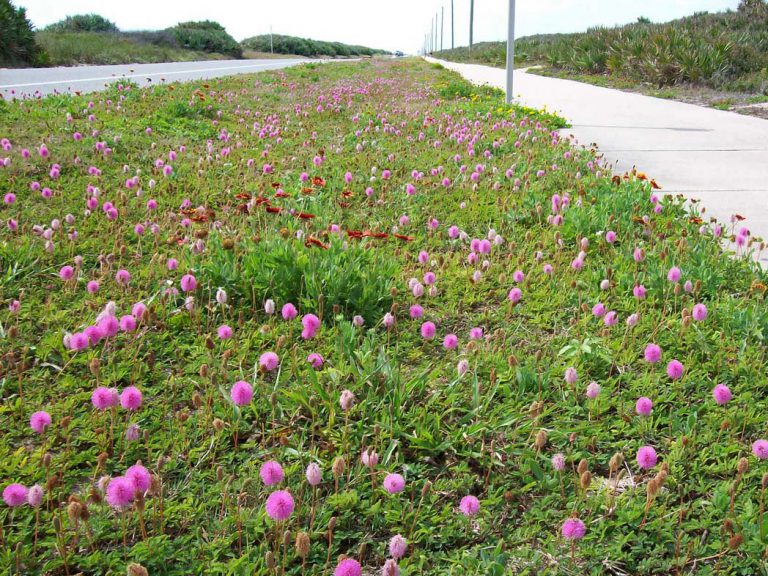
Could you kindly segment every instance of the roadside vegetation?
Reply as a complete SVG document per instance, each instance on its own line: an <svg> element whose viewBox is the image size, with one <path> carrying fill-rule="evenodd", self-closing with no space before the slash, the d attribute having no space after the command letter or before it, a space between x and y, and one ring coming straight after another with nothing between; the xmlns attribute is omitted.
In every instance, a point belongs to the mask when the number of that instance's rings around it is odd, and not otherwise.
<svg viewBox="0 0 768 576"><path fill-rule="evenodd" d="M185 22L164 30L150 31L122 31L112 22L97 14L73 15L36 32L27 18L23 8L15 8L9 0L0 0L0 66L66 66L82 64L112 64L165 62L233 58L273 58L281 55L312 57L352 57L380 55L388 52L366 47L280 35L265 35L249 38L240 43L230 36L220 24L211 21Z"/></svg>
<svg viewBox="0 0 768 576"><path fill-rule="evenodd" d="M267 34L244 39L241 43L243 48L262 52L271 52L283 54L289 54L310 57L322 56L333 57L368 56L388 54L387 51L374 49L362 46L350 45L338 42L330 42L276 34L271 35Z"/></svg>
<svg viewBox="0 0 768 576"><path fill-rule="evenodd" d="M646 174L614 178L597 151L574 147L555 130L565 123L554 115L505 105L500 91L474 87L451 72L415 59L372 59L143 89L119 82L103 93L0 103L0 429L0 571L4 574L162 575L447 575L758 574L765 569L767 535L768 433L766 426L767 275L750 258L765 245L737 222L716 223L680 198L660 195Z"/></svg>
<svg viewBox="0 0 768 576"><path fill-rule="evenodd" d="M532 72L652 93L663 90L681 99L697 101L689 88L705 89L698 102L713 105L732 99L734 105L756 103L748 100L768 96L768 3L764 0L742 0L738 10L712 14L704 12L662 24L654 24L642 17L637 23L611 28L594 28L582 33L532 36L518 39L515 46L516 66L543 66ZM503 67L506 61L506 42L489 42L474 45L471 52L466 47L438 52L434 56L453 61L479 63Z"/></svg>

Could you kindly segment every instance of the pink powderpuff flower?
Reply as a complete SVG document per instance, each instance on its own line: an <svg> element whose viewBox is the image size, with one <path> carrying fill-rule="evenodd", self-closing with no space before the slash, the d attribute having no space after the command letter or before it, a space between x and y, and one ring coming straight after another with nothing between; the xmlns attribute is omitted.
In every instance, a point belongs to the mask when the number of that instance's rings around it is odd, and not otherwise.
<svg viewBox="0 0 768 576"><path fill-rule="evenodd" d="M599 318L605 315L606 309L605 305L599 302L593 306L592 311L593 316Z"/></svg>
<svg viewBox="0 0 768 576"><path fill-rule="evenodd" d="M307 467L305 473L306 478L309 484L314 487L318 486L322 481L322 471L318 464L311 462Z"/></svg>
<svg viewBox="0 0 768 576"><path fill-rule="evenodd" d="M508 299L514 304L516 304L521 300L522 296L522 292L520 288L514 287L516 288L511 289L508 295Z"/></svg>
<svg viewBox="0 0 768 576"><path fill-rule="evenodd" d="M133 442L137 441L140 437L140 427L136 424L130 424L126 430L125 435L125 439L129 442Z"/></svg>
<svg viewBox="0 0 768 576"><path fill-rule="evenodd" d="M93 280L88 282L86 287L88 292L88 293L93 294L99 291L100 286L98 282Z"/></svg>
<svg viewBox="0 0 768 576"><path fill-rule="evenodd" d="M467 517L473 517L479 512L480 504L479 500L475 496L471 495L467 495L462 498L459 505L459 508L462 514Z"/></svg>
<svg viewBox="0 0 768 576"><path fill-rule="evenodd" d="M74 274L74 270L72 266L66 265L61 268L59 272L59 277L66 282L67 281L71 280Z"/></svg>
<svg viewBox="0 0 768 576"><path fill-rule="evenodd" d="M35 484L35 485L29 488L27 495L27 502L30 507L36 508L40 506L42 502L43 492L44 494L43 488L39 485Z"/></svg>
<svg viewBox="0 0 768 576"><path fill-rule="evenodd" d="M52 421L50 414L45 411L37 411L31 415L29 423L33 431L39 434L43 433L47 427L51 425Z"/></svg>
<svg viewBox="0 0 768 576"><path fill-rule="evenodd" d="M145 467L140 464L136 464L128 468L124 475L125 478L130 481L134 488L135 492L145 493L150 487L152 478L150 473Z"/></svg>
<svg viewBox="0 0 768 576"><path fill-rule="evenodd" d="M459 377L461 377L465 374L466 374L469 369L469 364L467 360L465 359L461 359L457 364L457 372Z"/></svg>
<svg viewBox="0 0 768 576"><path fill-rule="evenodd" d="M647 362L652 363L656 363L660 361L662 353L661 346L651 343L646 346L644 353L644 357Z"/></svg>
<svg viewBox="0 0 768 576"><path fill-rule="evenodd" d="M178 260L174 258L169 258L167 261L167 267L169 271L173 271L177 269L178 267Z"/></svg>
<svg viewBox="0 0 768 576"><path fill-rule="evenodd" d="M271 315L274 314L275 310L275 302L271 299L269 299L265 301L264 306L264 310L267 315Z"/></svg>
<svg viewBox="0 0 768 576"><path fill-rule="evenodd" d="M562 472L565 468L565 456L561 453L557 453L552 457L551 462L552 466L555 471Z"/></svg>
<svg viewBox="0 0 768 576"><path fill-rule="evenodd" d="M636 411L638 415L645 416L649 416L652 410L653 404L650 398L644 397L640 397L636 403Z"/></svg>
<svg viewBox="0 0 768 576"><path fill-rule="evenodd" d="M409 314L412 319L422 318L423 314L423 309L420 305L416 304L410 306L409 310Z"/></svg>
<svg viewBox="0 0 768 576"><path fill-rule="evenodd" d="M453 334L449 334L445 336L443 344L446 349L452 350L457 348L458 344L458 337Z"/></svg>
<svg viewBox="0 0 768 576"><path fill-rule="evenodd" d="M684 368L682 364L678 360L674 359L668 363L667 368L667 375L672 379L677 379L681 378L684 372Z"/></svg>
<svg viewBox="0 0 768 576"><path fill-rule="evenodd" d="M293 498L289 492L285 490L279 490L270 494L267 499L265 507L267 514L272 520L279 521L287 520L292 514L295 506Z"/></svg>
<svg viewBox="0 0 768 576"><path fill-rule="evenodd" d="M308 355L307 360L309 362L313 369L318 370L322 368L324 364L324 360L323 356L318 353L312 353Z"/></svg>
<svg viewBox="0 0 768 576"><path fill-rule="evenodd" d="M601 390L600 386L597 382L593 381L588 384L586 391L586 396L591 399L596 398L599 394Z"/></svg>
<svg viewBox="0 0 768 576"><path fill-rule="evenodd" d="M295 307L292 303L286 303L281 310L281 314L284 320L290 320L294 319L297 315L297 311Z"/></svg>
<svg viewBox="0 0 768 576"><path fill-rule="evenodd" d="M436 327L434 323L430 321L422 323L421 330L421 334L424 339L430 340L434 338L436 331Z"/></svg>
<svg viewBox="0 0 768 576"><path fill-rule="evenodd" d="M633 289L633 293L634 297L638 299L642 299L646 297L646 288L642 285L636 285Z"/></svg>
<svg viewBox="0 0 768 576"><path fill-rule="evenodd" d="M382 324L387 328L391 328L395 323L395 316L387 311L382 320Z"/></svg>
<svg viewBox="0 0 768 576"><path fill-rule="evenodd" d="M132 315L124 315L119 319L120 330L124 332L133 332L136 328L136 318Z"/></svg>
<svg viewBox="0 0 768 576"><path fill-rule="evenodd" d="M579 518L569 518L562 524L561 532L564 538L570 540L579 540L585 535L586 527L584 523Z"/></svg>
<svg viewBox="0 0 768 576"><path fill-rule="evenodd" d="M576 383L578 379L578 375L577 370L573 367L569 367L565 370L565 374L564 378L566 382L570 385L572 385Z"/></svg>
<svg viewBox="0 0 768 576"><path fill-rule="evenodd" d="M616 325L618 321L618 314L614 311L608 311L603 319L604 325L608 327Z"/></svg>
<svg viewBox="0 0 768 576"><path fill-rule="evenodd" d="M729 388L724 384L718 384L713 388L712 394L717 404L723 405L730 401L732 397L732 394Z"/></svg>
<svg viewBox="0 0 768 576"><path fill-rule="evenodd" d="M361 456L361 460L364 465L369 468L373 468L377 465L379 460L379 456L374 449L369 448L362 452Z"/></svg>
<svg viewBox="0 0 768 576"><path fill-rule="evenodd" d="M129 506L133 500L135 492L134 484L130 480L123 476L118 476L110 480L106 489L106 499L108 504L114 508L123 508Z"/></svg>
<svg viewBox="0 0 768 576"><path fill-rule="evenodd" d="M28 495L28 490L23 484L13 483L6 486L3 491L3 499L7 506L12 507L17 507L27 503Z"/></svg>
<svg viewBox="0 0 768 576"><path fill-rule="evenodd" d="M513 281L517 283L520 283L524 281L525 277L524 273L520 270L516 270L513 274Z"/></svg>
<svg viewBox="0 0 768 576"><path fill-rule="evenodd" d="M705 305L701 303L697 303L699 304L694 305L692 312L692 316L694 320L698 321L702 321L706 319L708 311Z"/></svg>
<svg viewBox="0 0 768 576"><path fill-rule="evenodd" d="M97 325L98 327L104 335L104 337L111 337L117 334L119 330L119 322L117 318L111 315L106 315L98 321Z"/></svg>
<svg viewBox="0 0 768 576"><path fill-rule="evenodd" d="M123 390L120 396L120 403L123 408L127 410L134 411L138 409L141 406L143 398L141 391L134 386L129 386Z"/></svg>
<svg viewBox="0 0 768 576"><path fill-rule="evenodd" d="M146 305L142 302L138 302L132 307L131 314L137 319L142 319L147 311Z"/></svg>
<svg viewBox="0 0 768 576"><path fill-rule="evenodd" d="M129 284L131 276L129 272L124 269L120 269L116 274L115 279L118 284L122 286L126 286Z"/></svg>
<svg viewBox="0 0 768 576"><path fill-rule="evenodd" d="M470 329L470 339L475 340L479 340L483 338L483 329L480 327L474 327Z"/></svg>
<svg viewBox="0 0 768 576"><path fill-rule="evenodd" d="M361 566L357 561L351 558L345 558L338 563L334 571L334 576L361 576L362 571Z"/></svg>
<svg viewBox="0 0 768 576"><path fill-rule="evenodd" d="M681 277L681 270L677 267L672 267L668 272L667 278L669 282L675 283L679 281Z"/></svg>
<svg viewBox="0 0 768 576"><path fill-rule="evenodd" d="M655 466L657 462L657 454L654 448L650 446L642 446L638 451L636 459L639 466L644 469L649 469Z"/></svg>
<svg viewBox="0 0 768 576"><path fill-rule="evenodd" d="M217 332L219 338L224 340L229 339L233 336L233 331L231 327L227 325L222 325L218 327Z"/></svg>
<svg viewBox="0 0 768 576"><path fill-rule="evenodd" d="M340 405L343 411L349 411L353 406L355 401L355 397L353 393L349 390L343 390L340 396Z"/></svg>
<svg viewBox="0 0 768 576"><path fill-rule="evenodd" d="M250 384L244 381L238 381L231 387L230 396L232 400L236 405L241 406L247 405L251 402L253 395L253 390Z"/></svg>
<svg viewBox="0 0 768 576"><path fill-rule="evenodd" d="M93 392L91 396L91 401L94 407L99 410L104 410L116 406L119 401L119 396L114 389L112 389L102 386L98 386Z"/></svg>
<svg viewBox="0 0 768 576"><path fill-rule="evenodd" d="M261 369L268 372L272 371L278 367L279 363L279 358L277 354L273 352L269 351L262 354L259 359L259 365Z"/></svg>
<svg viewBox="0 0 768 576"><path fill-rule="evenodd" d="M262 464L259 474L263 482L266 486L272 486L281 482L284 478L284 473L280 464L277 461L271 460Z"/></svg>
<svg viewBox="0 0 768 576"><path fill-rule="evenodd" d="M391 494L402 492L405 486L405 481L402 475L395 473L390 473L384 478L383 485L386 491Z"/></svg>
<svg viewBox="0 0 768 576"><path fill-rule="evenodd" d="M389 551L391 556L396 560L398 560L404 556L407 550L407 542L405 538L401 535L397 534L390 539L389 546Z"/></svg>
<svg viewBox="0 0 768 576"><path fill-rule="evenodd" d="M386 560L381 572L382 576L400 576L401 574L400 569L395 559L390 558Z"/></svg>
<svg viewBox="0 0 768 576"><path fill-rule="evenodd" d="M185 292L191 292L195 290L197 286L197 281L194 275L190 274L185 274L187 275L182 276L180 283L181 288Z"/></svg>
<svg viewBox="0 0 768 576"><path fill-rule="evenodd" d="M758 439L752 445L752 451L755 457L761 460L768 459L768 440Z"/></svg>
<svg viewBox="0 0 768 576"><path fill-rule="evenodd" d="M303 328L301 335L303 339L307 340L313 338L320 327L321 323L319 319L316 315L312 314L307 314L302 317L301 321Z"/></svg>
<svg viewBox="0 0 768 576"><path fill-rule="evenodd" d="M606 241L610 244L612 244L616 241L617 237L616 233L614 231L610 230L606 233L605 237Z"/></svg>

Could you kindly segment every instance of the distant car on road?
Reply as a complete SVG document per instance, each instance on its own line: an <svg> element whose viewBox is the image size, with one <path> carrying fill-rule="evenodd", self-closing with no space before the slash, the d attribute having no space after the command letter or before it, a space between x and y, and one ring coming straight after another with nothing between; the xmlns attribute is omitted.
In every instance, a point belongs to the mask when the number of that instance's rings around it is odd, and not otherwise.
<svg viewBox="0 0 768 576"><path fill-rule="evenodd" d="M395 52L394 53L394 57L403 57L404 55L405 54L401 51L397 51Z"/></svg>

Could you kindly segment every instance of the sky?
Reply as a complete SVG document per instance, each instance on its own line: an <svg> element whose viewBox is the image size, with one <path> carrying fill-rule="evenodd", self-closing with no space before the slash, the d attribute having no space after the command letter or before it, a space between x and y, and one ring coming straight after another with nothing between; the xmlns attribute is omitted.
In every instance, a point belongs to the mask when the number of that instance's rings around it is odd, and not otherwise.
<svg viewBox="0 0 768 576"><path fill-rule="evenodd" d="M208 19L218 21L238 40L272 31L277 33L413 53L421 49L435 15L445 8L444 48L450 47L451 0L120 0L11 0L15 5L25 7L29 18L36 27L40 28L73 14L97 13L116 23L121 30L162 29L183 21ZM534 34L583 31L592 26L630 23L642 16L661 22L702 11L716 12L736 8L740 0L571 0L517 0L516 33L518 37ZM474 42L506 39L507 0L475 0ZM455 15L455 46L467 46L468 38L470 0L453 0Z"/></svg>

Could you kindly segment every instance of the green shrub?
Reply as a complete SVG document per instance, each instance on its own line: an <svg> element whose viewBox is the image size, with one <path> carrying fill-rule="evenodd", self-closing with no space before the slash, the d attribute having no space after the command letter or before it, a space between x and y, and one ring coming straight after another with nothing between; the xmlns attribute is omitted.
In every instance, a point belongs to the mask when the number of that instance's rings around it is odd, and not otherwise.
<svg viewBox="0 0 768 576"><path fill-rule="evenodd" d="M328 42L275 34L271 35L266 34L245 39L241 42L242 48L262 52L268 52L273 51L280 54L292 54L311 57L316 56L328 56L332 57L339 56L371 56L377 54L385 54L386 51L360 46L349 45L338 42Z"/></svg>
<svg viewBox="0 0 768 576"><path fill-rule="evenodd" d="M583 33L540 35L521 38L516 41L516 63L542 64L572 73L599 75L608 74L635 82L652 83L660 87L683 83L703 84L719 88L731 88L739 80L768 68L768 4L763 0L743 0L738 10L712 14L702 12L663 24L654 24L642 17L634 24L609 28L597 26ZM506 42L488 42L474 45L471 52L465 47L440 52L439 57L460 62L471 61L497 66L505 66Z"/></svg>
<svg viewBox="0 0 768 576"><path fill-rule="evenodd" d="M231 55L237 58L242 58L242 48L233 37L228 34L220 24L210 21L200 21L198 22L187 22L181 23L170 29L174 34L181 47L188 49L209 52L214 52Z"/></svg>
<svg viewBox="0 0 768 576"><path fill-rule="evenodd" d="M118 28L114 23L99 15L95 14L85 14L81 15L68 16L64 19L45 28L46 31L55 32L119 32Z"/></svg>
<svg viewBox="0 0 768 576"><path fill-rule="evenodd" d="M45 55L36 43L32 24L26 17L26 10L21 7L17 8L8 0L0 0L0 65L11 66L28 64L35 65L45 64Z"/></svg>
<svg viewBox="0 0 768 576"><path fill-rule="evenodd" d="M203 266L203 278L213 286L223 288L243 305L260 308L266 298L273 298L279 304L293 302L302 310L325 310L325 319L331 319L334 306L346 316L360 315L370 324L378 322L390 308L393 301L392 293L399 270L396 260L380 251L356 242L346 243L337 238L329 241L327 249L312 246L308 247L298 240L270 239L239 246L232 250L224 250L220 239L211 239L210 254Z"/></svg>

